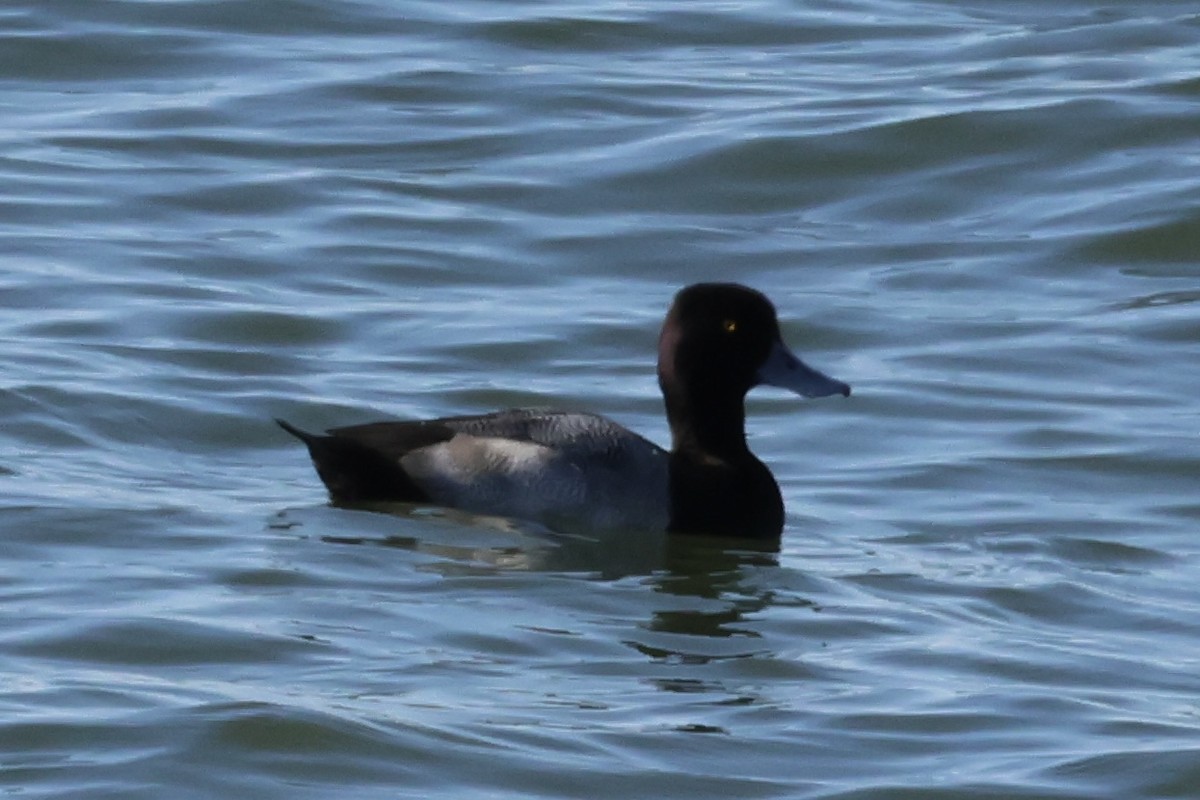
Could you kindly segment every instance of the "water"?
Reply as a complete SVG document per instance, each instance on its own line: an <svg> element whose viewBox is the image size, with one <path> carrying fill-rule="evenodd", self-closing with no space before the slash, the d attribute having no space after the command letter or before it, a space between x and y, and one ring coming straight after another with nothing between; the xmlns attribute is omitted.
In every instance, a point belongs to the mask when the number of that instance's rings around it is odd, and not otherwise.
<svg viewBox="0 0 1200 800"><path fill-rule="evenodd" d="M1200 796L1197 342L1200 338L1200 16L1185 3L700 3L142 2L10 1L0 13L0 414L0 787L25 797L855 798L1191 798ZM854 397L807 403L764 389L750 401L752 445L778 476L790 514L779 553L708 542L595 544L427 510L394 516L329 509L301 449L269 421L278 414L310 427L538 405L594 410L666 442L652 362L660 317L678 286L707 278L745 281L779 304L786 338L813 364L855 385Z"/></svg>

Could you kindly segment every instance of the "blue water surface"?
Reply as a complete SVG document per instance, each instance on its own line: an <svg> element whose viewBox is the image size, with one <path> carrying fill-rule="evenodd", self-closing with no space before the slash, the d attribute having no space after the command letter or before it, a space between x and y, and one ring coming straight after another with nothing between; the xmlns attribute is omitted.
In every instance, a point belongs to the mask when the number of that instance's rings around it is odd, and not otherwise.
<svg viewBox="0 0 1200 800"><path fill-rule="evenodd" d="M0 12L0 448L0 788L21 797L820 798L824 800L1200 797L1200 593L1197 578L1200 291L1200 14L1187 3L830 1L748 3L11 0ZM701 279L747 282L775 299L786 338L813 364L854 385L854 396L809 402L766 389L750 396L750 444L777 475L789 512L779 552L717 541L557 538L518 523L420 507L387 514L330 508L302 449L270 421L281 415L309 428L540 405L601 412L665 445L669 439L653 369L658 325L676 289Z"/></svg>

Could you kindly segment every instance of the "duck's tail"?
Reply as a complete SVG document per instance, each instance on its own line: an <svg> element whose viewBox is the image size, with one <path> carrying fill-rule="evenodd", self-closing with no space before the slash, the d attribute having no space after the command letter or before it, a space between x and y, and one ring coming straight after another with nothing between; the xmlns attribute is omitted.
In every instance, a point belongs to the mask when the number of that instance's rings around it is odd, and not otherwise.
<svg viewBox="0 0 1200 800"><path fill-rule="evenodd" d="M276 424L305 444L319 476L329 492L332 503L349 505L377 502L426 502L430 499L412 480L397 461L357 441L339 436L314 434L298 428L282 419L276 418Z"/></svg>

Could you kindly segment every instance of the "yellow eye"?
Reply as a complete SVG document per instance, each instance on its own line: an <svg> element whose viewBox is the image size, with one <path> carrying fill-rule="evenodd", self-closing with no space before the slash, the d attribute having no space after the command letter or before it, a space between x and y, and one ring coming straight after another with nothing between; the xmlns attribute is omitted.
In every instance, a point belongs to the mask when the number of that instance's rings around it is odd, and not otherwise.
<svg viewBox="0 0 1200 800"><path fill-rule="evenodd" d="M723 330L727 333L733 333L737 331L738 327L737 321L733 319L726 319L722 324Z"/></svg>

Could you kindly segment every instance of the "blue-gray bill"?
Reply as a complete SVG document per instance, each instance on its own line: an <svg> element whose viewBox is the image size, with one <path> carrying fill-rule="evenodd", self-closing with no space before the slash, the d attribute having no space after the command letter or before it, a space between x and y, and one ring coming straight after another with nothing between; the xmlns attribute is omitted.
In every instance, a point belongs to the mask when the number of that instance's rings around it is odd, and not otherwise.
<svg viewBox="0 0 1200 800"><path fill-rule="evenodd" d="M808 398L824 397L839 394L847 398L851 393L850 386L810 367L793 354L782 341L777 340L766 360L759 370L757 376L760 384L786 389Z"/></svg>

